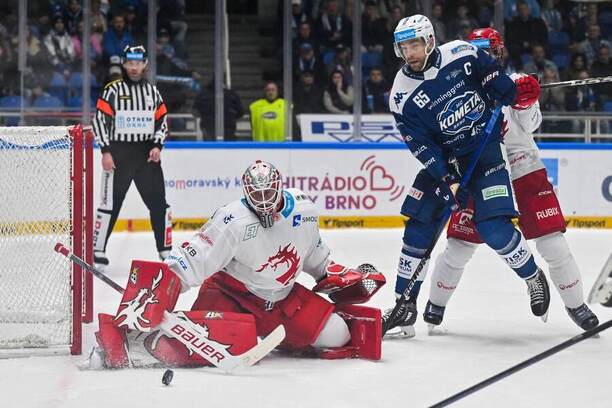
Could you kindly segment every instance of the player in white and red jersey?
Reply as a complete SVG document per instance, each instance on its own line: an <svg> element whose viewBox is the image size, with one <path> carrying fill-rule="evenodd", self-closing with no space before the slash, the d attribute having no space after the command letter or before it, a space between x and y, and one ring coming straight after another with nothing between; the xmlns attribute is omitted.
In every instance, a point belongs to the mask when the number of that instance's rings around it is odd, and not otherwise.
<svg viewBox="0 0 612 408"><path fill-rule="evenodd" d="M378 360L381 354L381 310L353 305L366 302L385 282L385 277L367 263L353 270L330 260L330 251L319 235L318 213L312 201L299 189L283 189L280 173L272 164L258 160L247 169L242 178L244 197L217 209L205 225L188 241L174 249L162 265L168 272L161 283L153 280L157 308L173 310L178 295L191 287L200 287L199 294L188 317L196 322L211 316L219 321L219 315L230 320L227 324L218 323L210 337L229 345L230 352L242 352L258 343L255 336L266 336L280 324L285 326L286 336L281 346L286 350L311 352L322 358L359 357ZM120 367L128 365L131 358L124 350L121 331L130 328L144 333L154 328L142 323L160 320L144 312L136 316L133 311L148 308L139 295L138 283L148 266L139 264L136 273L134 264L122 305L115 317L109 316L100 319L100 330L97 334L98 342L105 355L105 366ZM146 349L158 359L173 365L195 365L207 363L201 357L191 356L180 343L166 339L164 345L156 338L143 342ZM318 282L311 291L295 281L303 270ZM328 294L332 303L318 295L315 291ZM202 315L195 311L209 311ZM205 325L212 330L208 320Z"/></svg>
<svg viewBox="0 0 612 408"><path fill-rule="evenodd" d="M546 169L540 158L537 146L533 139L533 133L540 125L542 118L538 101L540 87L536 78L523 74L512 74L517 87L517 98L513 106L504 106L502 111L506 120L504 141L511 172L511 176L517 204L520 214L518 223L526 239L534 239L537 250L549 266L550 277L560 295L569 315L575 323L585 330L596 327L599 323L597 318L584 302L582 277L564 235L566 224L557 197L548 179ZM441 323L445 307L458 284L465 267L481 240L472 221L473 210L469 208L452 214L447 233L448 241L444 252L438 257L431 279L430 297L424 313L424 321L436 326ZM475 29L469 37L470 43L486 50L499 61L502 57L504 45L500 34L492 28ZM492 167L491 172L497 171Z"/></svg>

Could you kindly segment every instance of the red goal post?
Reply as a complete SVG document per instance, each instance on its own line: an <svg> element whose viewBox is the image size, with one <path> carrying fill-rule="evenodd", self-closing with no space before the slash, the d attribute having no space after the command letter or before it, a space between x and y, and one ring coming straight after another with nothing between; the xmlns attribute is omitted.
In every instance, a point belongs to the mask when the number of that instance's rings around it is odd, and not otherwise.
<svg viewBox="0 0 612 408"><path fill-rule="evenodd" d="M0 260L0 357L7 357L65 353L80 354L82 350L82 322L91 322L93 317L93 286L92 277L76 265L67 262L52 251L56 241L61 241L70 246L72 251L91 263L93 256L93 136L91 128L76 125L68 127L0 127Z"/></svg>

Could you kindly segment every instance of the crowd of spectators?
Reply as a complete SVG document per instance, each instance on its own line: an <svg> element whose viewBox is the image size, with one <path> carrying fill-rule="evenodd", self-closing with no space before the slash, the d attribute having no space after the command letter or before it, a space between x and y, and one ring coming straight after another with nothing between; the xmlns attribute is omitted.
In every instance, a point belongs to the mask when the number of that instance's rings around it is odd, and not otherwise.
<svg viewBox="0 0 612 408"><path fill-rule="evenodd" d="M92 104L106 82L121 77L121 56L125 46L138 43L147 45L147 26L148 4L147 0L91 0L91 36L83 45L83 9L81 0L30 0L27 9L26 67L24 71L24 88L22 93L17 60L19 43L18 26L18 2L9 2L0 6L0 108L13 108L22 104L45 108L70 107L77 109L82 105L82 82L83 48L88 45L90 57L90 70L92 74ZM185 63L185 35L188 28L184 18L185 0L159 0L157 17L158 39L158 74L197 76Z"/></svg>

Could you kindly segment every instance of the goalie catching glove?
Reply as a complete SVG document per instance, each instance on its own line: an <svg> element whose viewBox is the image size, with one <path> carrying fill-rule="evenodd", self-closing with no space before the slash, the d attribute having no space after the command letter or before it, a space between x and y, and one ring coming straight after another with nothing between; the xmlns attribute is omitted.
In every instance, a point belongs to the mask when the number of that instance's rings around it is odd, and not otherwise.
<svg viewBox="0 0 612 408"><path fill-rule="evenodd" d="M369 264L363 264L355 269L351 269L331 261L325 269L326 275L312 290L316 292L327 294L332 301L337 304L358 304L367 302L386 282L384 275L377 271L375 267Z"/></svg>

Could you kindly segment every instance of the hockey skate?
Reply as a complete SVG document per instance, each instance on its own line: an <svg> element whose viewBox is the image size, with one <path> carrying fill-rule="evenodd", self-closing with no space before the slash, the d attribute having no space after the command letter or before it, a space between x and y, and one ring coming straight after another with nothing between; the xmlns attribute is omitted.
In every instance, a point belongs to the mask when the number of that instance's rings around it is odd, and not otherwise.
<svg viewBox="0 0 612 408"><path fill-rule="evenodd" d="M532 313L536 316L540 317L545 323L547 319L550 297L549 287L545 275L539 267L535 275L535 276L525 281L527 285Z"/></svg>
<svg viewBox="0 0 612 408"><path fill-rule="evenodd" d="M105 252L101 251L94 251L93 257L94 259L94 263L96 267L97 268L102 271L104 271L107 266L109 265L109 261L107 257L106 256Z"/></svg>
<svg viewBox="0 0 612 408"><path fill-rule="evenodd" d="M411 338L415 336L415 332L414 325L416 321L417 314L416 301L405 302L401 303L397 316L397 318L389 322L393 309L394 308L387 309L382 317L383 327L388 326L389 327L383 338L385 339L396 338Z"/></svg>
<svg viewBox="0 0 612 408"><path fill-rule="evenodd" d="M568 314L574 322L584 330L589 330L594 328L599 325L599 321L597 317L588 307L584 302L583 304L576 308L565 308Z"/></svg>
<svg viewBox="0 0 612 408"><path fill-rule="evenodd" d="M426 323L428 323L428 335L431 335L433 333L434 327L440 325L443 319L444 311L445 311L445 307L435 305L429 300L426 305L425 310L423 314L423 318Z"/></svg>

